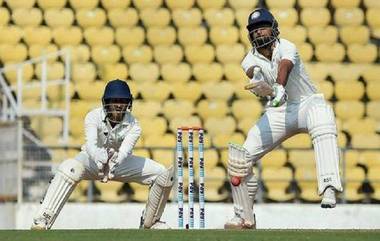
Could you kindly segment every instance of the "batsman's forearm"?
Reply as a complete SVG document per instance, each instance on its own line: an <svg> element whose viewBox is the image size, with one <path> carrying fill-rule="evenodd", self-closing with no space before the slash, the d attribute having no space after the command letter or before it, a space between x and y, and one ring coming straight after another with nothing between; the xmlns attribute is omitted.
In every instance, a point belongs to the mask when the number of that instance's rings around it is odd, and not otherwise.
<svg viewBox="0 0 380 241"><path fill-rule="evenodd" d="M278 73L276 82L279 84L280 84L285 87L287 83L288 79L288 77L293 67L293 63L289 60L285 59L282 59L280 62L278 69Z"/></svg>

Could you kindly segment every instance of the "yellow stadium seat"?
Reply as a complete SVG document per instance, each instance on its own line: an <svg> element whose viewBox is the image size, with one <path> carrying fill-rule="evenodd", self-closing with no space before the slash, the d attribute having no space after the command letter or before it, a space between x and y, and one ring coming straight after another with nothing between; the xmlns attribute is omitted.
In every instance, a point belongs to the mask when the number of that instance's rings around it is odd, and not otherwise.
<svg viewBox="0 0 380 241"><path fill-rule="evenodd" d="M378 1L376 0L364 0L363 2L366 7L370 9L371 8L380 8L380 5Z"/></svg>
<svg viewBox="0 0 380 241"><path fill-rule="evenodd" d="M101 103L97 102L97 104L90 102L82 100L74 100L76 101L71 101L70 105L70 118L79 118L80 122L80 126L79 124L80 129L83 129L84 120L85 116L90 110L98 105L99 105L100 107ZM70 126L71 129L77 126L70 125Z"/></svg>
<svg viewBox="0 0 380 241"><path fill-rule="evenodd" d="M153 135L147 136L144 138L146 147L167 147L172 148L176 146L176 139L175 135L171 134L164 134L162 135Z"/></svg>
<svg viewBox="0 0 380 241"><path fill-rule="evenodd" d="M81 117L78 117L70 116L69 124L70 128L70 132L71 136L75 139L79 138L83 138L84 141L84 120L86 113L88 112L83 112L82 114L81 112ZM84 144L84 142L83 143L80 144Z"/></svg>
<svg viewBox="0 0 380 241"><path fill-rule="evenodd" d="M149 193L149 186L140 184L138 183L132 182L128 182L129 186L132 188L133 192L133 194L131 198L133 201L145 203L148 199Z"/></svg>
<svg viewBox="0 0 380 241"><path fill-rule="evenodd" d="M170 120L176 117L186 118L191 116L194 112L194 106L192 102L187 100L175 100L171 99L164 102L162 111L165 117L169 119Z"/></svg>
<svg viewBox="0 0 380 241"><path fill-rule="evenodd" d="M340 37L340 38L344 44L348 45L353 44L359 44L363 45L368 43L370 35L370 32L367 26L344 26L339 29Z"/></svg>
<svg viewBox="0 0 380 241"><path fill-rule="evenodd" d="M4 44L0 45L0 60L4 63L13 62L21 62L27 59L27 49L25 45L20 43L20 44L13 45L11 44Z"/></svg>
<svg viewBox="0 0 380 241"><path fill-rule="evenodd" d="M356 134L352 135L351 144L353 148L361 148L376 149L380 148L380 136L374 133L370 133L372 134Z"/></svg>
<svg viewBox="0 0 380 241"><path fill-rule="evenodd" d="M364 14L362 9L358 8L337 8L334 15L335 24L339 26L357 26L362 25L362 24L364 20Z"/></svg>
<svg viewBox="0 0 380 241"><path fill-rule="evenodd" d="M47 69L47 76L46 76L48 80L54 80L63 79L64 77L64 67L63 63L59 62L50 62L52 63L48 63L46 67ZM42 66L41 64L37 64L35 67L35 74L39 80L40 79L42 78Z"/></svg>
<svg viewBox="0 0 380 241"><path fill-rule="evenodd" d="M226 102L222 101L205 100L201 100L198 104L196 108L198 113L201 117L206 119L210 117L222 118L226 116L226 115L229 110Z"/></svg>
<svg viewBox="0 0 380 241"><path fill-rule="evenodd" d="M228 146L228 143L232 142L233 143L244 143L245 138L243 134L241 133L235 132L230 135L226 134L217 134L213 136L212 141L213 145L218 148L224 148Z"/></svg>
<svg viewBox="0 0 380 241"><path fill-rule="evenodd" d="M368 25L372 28L376 28L380 27L380 20L379 16L380 10L379 8L369 8L366 13L366 19L368 23Z"/></svg>
<svg viewBox="0 0 380 241"><path fill-rule="evenodd" d="M296 44L300 44L305 42L307 35L307 33L306 28L300 25L296 25L295 27L282 27L281 30L281 37L282 37ZM245 38L247 38L247 34L245 32Z"/></svg>
<svg viewBox="0 0 380 241"><path fill-rule="evenodd" d="M217 150L213 148L211 149L206 149L204 150L205 172L212 171L215 167L216 169L219 159L219 155ZM198 145L198 141L196 141L195 140L198 140L198 133L195 133L194 135L194 139L195 143L194 144L194 170L196 174L199 173L199 158ZM183 143L186 145L183 147L187 149L187 142ZM184 138L187 139L187 136Z"/></svg>
<svg viewBox="0 0 380 241"><path fill-rule="evenodd" d="M202 82L217 82L222 79L223 73L222 65L218 63L214 62L215 63L207 64L202 63L198 64L194 64L193 67L193 74L197 81Z"/></svg>
<svg viewBox="0 0 380 241"><path fill-rule="evenodd" d="M374 62L377 58L377 46L373 44L360 45L358 44L352 44L348 46L347 54L352 63L370 63Z"/></svg>
<svg viewBox="0 0 380 241"><path fill-rule="evenodd" d="M182 82L180 83L187 82L191 77L191 68L189 64L182 62L181 63L175 64L170 63L166 64L162 64L160 69L161 75L165 82L176 83Z"/></svg>
<svg viewBox="0 0 380 241"><path fill-rule="evenodd" d="M150 44L154 46L157 45L173 45L176 39L176 30L172 27L167 26L169 27L152 27L148 28L147 33L147 39Z"/></svg>
<svg viewBox="0 0 380 241"><path fill-rule="evenodd" d="M310 148L311 146L311 140L309 135L305 133L301 133L303 134L298 134L292 137L291 137L283 142L282 145L285 148Z"/></svg>
<svg viewBox="0 0 380 241"><path fill-rule="evenodd" d="M95 46L92 48L91 55L93 62L98 65L107 64L113 64L117 63L120 59L121 57L120 48L116 45L109 45L107 46Z"/></svg>
<svg viewBox="0 0 380 241"><path fill-rule="evenodd" d="M75 26L71 27L67 27L69 28L61 27L54 29L53 30L52 35L53 33L53 38L55 43L60 46L65 45L78 45L82 42L83 36L82 30L78 27Z"/></svg>
<svg viewBox="0 0 380 241"><path fill-rule="evenodd" d="M313 63L306 63L305 66L307 72L313 81L322 81L326 79L329 73L328 74L328 69L326 64L325 63L315 62Z"/></svg>
<svg viewBox="0 0 380 241"><path fill-rule="evenodd" d="M232 105L231 110L233 115L239 120L245 118L251 118L252 120L256 120L261 116L263 109L262 105L261 104L258 100L250 99L251 100L246 100L242 99L244 100L235 100Z"/></svg>
<svg viewBox="0 0 380 241"><path fill-rule="evenodd" d="M23 66L22 78L25 82L26 81L32 80L32 78L34 74L34 70L32 65L30 64L26 64L24 65ZM15 70L9 70L11 71L7 71L4 73L6 78L11 85L13 85L17 83L17 71ZM7 67L7 65L6 65L3 67ZM1 50L1 46L0 48Z"/></svg>
<svg viewBox="0 0 380 241"><path fill-rule="evenodd" d="M45 10L44 15L44 19L47 25L52 28L65 27L70 27L72 24L74 20L74 14L72 9L66 8L62 8L64 9L49 9Z"/></svg>
<svg viewBox="0 0 380 241"><path fill-rule="evenodd" d="M245 117L247 118L242 118L238 120L237 121L237 125L238 129L242 131L245 135L247 135L249 130L252 128L257 120L253 119L250 117Z"/></svg>
<svg viewBox="0 0 380 241"><path fill-rule="evenodd" d="M166 120L165 118L156 116L157 117L151 118L139 118L139 123L142 129L142 135L144 139L148 136L151 135L163 135L166 131L167 125Z"/></svg>
<svg viewBox="0 0 380 241"><path fill-rule="evenodd" d="M285 150L281 149L276 149L269 152L262 157L260 162L262 169L271 168L279 168L284 166L287 161L287 154Z"/></svg>
<svg viewBox="0 0 380 241"><path fill-rule="evenodd" d="M216 46L216 57L219 62L224 64L229 63L240 63L243 58L244 58L245 54L245 49L243 45L241 44L235 44L231 45L220 45Z"/></svg>
<svg viewBox="0 0 380 241"><path fill-rule="evenodd" d="M115 38L117 44L123 47L126 46L132 45L136 46L140 45L144 42L145 36L145 32L143 28L139 27L135 26L137 27L121 27L116 29Z"/></svg>
<svg viewBox="0 0 380 241"><path fill-rule="evenodd" d="M63 130L63 125L62 118L58 117L37 117L32 120L31 125L32 128L43 137L50 136L56 137L58 138L61 134L62 128Z"/></svg>
<svg viewBox="0 0 380 241"><path fill-rule="evenodd" d="M377 123L375 119L367 117L368 118L358 119L350 119L346 120L343 124L342 129L352 135L353 134L371 134L375 133L377 127Z"/></svg>
<svg viewBox="0 0 380 241"><path fill-rule="evenodd" d="M326 7L328 0L298 0L298 3L301 8L319 8Z"/></svg>
<svg viewBox="0 0 380 241"><path fill-rule="evenodd" d="M179 9L183 9L185 10L189 9L194 5L195 1L196 0L184 0L180 1L176 0L167 0L165 1L168 8L174 11Z"/></svg>
<svg viewBox="0 0 380 241"><path fill-rule="evenodd" d="M108 27L90 27L84 30L84 37L86 41L90 46L101 45L111 45L114 41L114 32L112 28Z"/></svg>
<svg viewBox="0 0 380 241"><path fill-rule="evenodd" d="M125 64L121 63L117 63L113 64L103 64L103 65L99 67L99 74L101 77L103 81L107 81L115 79L127 79L128 74L127 67Z"/></svg>
<svg viewBox="0 0 380 241"><path fill-rule="evenodd" d="M297 184L300 189L300 197L302 200L316 202L314 201L318 201L322 198L318 195L318 187L316 175L316 171L314 166L305 166L307 167L296 168L295 173L295 178L297 182Z"/></svg>
<svg viewBox="0 0 380 241"><path fill-rule="evenodd" d="M52 38L52 34L50 28L49 28L45 26L40 26L38 27L28 27L24 28L24 34L23 38L25 42L29 45L38 44L45 45L49 44Z"/></svg>
<svg viewBox="0 0 380 241"><path fill-rule="evenodd" d="M337 117L343 120L349 119L352 118L360 118L364 116L364 105L362 102L356 101L339 101L335 103L335 112Z"/></svg>
<svg viewBox="0 0 380 241"><path fill-rule="evenodd" d="M154 84L148 82L146 83L141 83L139 87L139 91L143 98L147 100L152 100L161 101L161 102L167 99L171 93L171 89L169 84L161 81Z"/></svg>
<svg viewBox="0 0 380 241"><path fill-rule="evenodd" d="M178 27L180 28L185 27L195 27L200 25L202 20L202 15L201 11L197 8L192 8L187 10L185 9L177 9L172 12L172 16L174 24Z"/></svg>
<svg viewBox="0 0 380 241"><path fill-rule="evenodd" d="M103 93L104 89L106 83L105 83L101 81L96 81L92 82L88 82L78 83L75 85L75 88L79 95L82 100L93 101L99 100L99 97L101 97Z"/></svg>
<svg viewBox="0 0 380 241"><path fill-rule="evenodd" d="M101 0L101 3L104 8L108 10L119 9L123 9L129 6L131 2L131 0Z"/></svg>
<svg viewBox="0 0 380 241"><path fill-rule="evenodd" d="M172 93L175 98L179 100L189 100L194 102L199 99L202 93L201 90L201 84L196 82L190 82L188 83L173 83L172 86Z"/></svg>
<svg viewBox="0 0 380 241"><path fill-rule="evenodd" d="M239 31L236 27L232 26L226 27L222 27L214 26L216 27L211 27L210 30L209 36L212 43L216 45L223 44L233 44L238 42L239 36Z"/></svg>
<svg viewBox="0 0 380 241"><path fill-rule="evenodd" d="M72 79L75 83L86 82L90 82L95 80L96 76L96 69L94 64L90 62L86 63L76 63L72 65Z"/></svg>
<svg viewBox="0 0 380 241"><path fill-rule="evenodd" d="M140 18L142 21L145 27L164 27L168 25L170 23L171 17L170 13L167 8L162 8L154 9L148 8L150 9L145 9L140 12Z"/></svg>
<svg viewBox="0 0 380 241"><path fill-rule="evenodd" d="M303 170L304 169L308 169L305 167L315 167L314 155L314 151L312 150L291 150L287 153L289 153L289 157L288 158L290 163L297 169Z"/></svg>
<svg viewBox="0 0 380 241"><path fill-rule="evenodd" d="M374 192L370 194L370 197L375 200L380 200L380 179L379 175L380 171L380 167L373 167L368 170L367 178L374 190Z"/></svg>
<svg viewBox="0 0 380 241"><path fill-rule="evenodd" d="M257 5L259 1L257 0L228 0L229 5L234 9L237 10L244 9L253 10Z"/></svg>
<svg viewBox="0 0 380 241"><path fill-rule="evenodd" d="M338 43L334 43L336 44L329 45L325 44L321 44L317 45L315 51L315 55L319 61L328 62L341 62L343 59L345 55L345 51L344 46Z"/></svg>
<svg viewBox="0 0 380 241"><path fill-rule="evenodd" d="M356 167L359 162L360 158L360 152L358 150L354 150L350 149L352 150L345 150L343 153L344 157L342 161L343 161L342 165L346 168L351 168Z"/></svg>
<svg viewBox="0 0 380 241"><path fill-rule="evenodd" d="M96 7L98 5L99 1L100 0L69 0L70 5L73 9L77 10L84 9L92 9Z"/></svg>
<svg viewBox="0 0 380 241"><path fill-rule="evenodd" d="M188 62L192 64L203 63L210 63L214 60L215 56L215 51L213 46L208 44L204 44L206 45L199 46L195 45L187 46L185 48L185 56Z"/></svg>
<svg viewBox="0 0 380 241"><path fill-rule="evenodd" d="M359 5L361 1L359 0L347 0L343 1L339 0L331 0L331 3L334 8L354 8L359 6L357 5Z"/></svg>
<svg viewBox="0 0 380 241"><path fill-rule="evenodd" d="M372 100L380 100L380 82L372 82L374 81L367 83L366 89L366 93L369 99Z"/></svg>
<svg viewBox="0 0 380 241"><path fill-rule="evenodd" d="M64 7L66 5L67 1L68 0L57 0L53 1L47 0L37 0L38 6L43 9L45 10L52 9L60 9Z"/></svg>
<svg viewBox="0 0 380 241"><path fill-rule="evenodd" d="M370 64L365 66L363 71L362 74L363 77L366 82L368 83L372 81L378 81L378 77L380 74L380 67L379 69L378 64Z"/></svg>
<svg viewBox="0 0 380 241"><path fill-rule="evenodd" d="M161 103L156 101L139 100L135 100L133 103L133 115L134 115L139 118L153 118L159 114L160 112L161 114L162 107Z"/></svg>
<svg viewBox="0 0 380 241"><path fill-rule="evenodd" d="M178 41L179 41L181 45L185 46L185 47L189 45L202 45L206 42L207 38L208 37L206 28L199 26L201 27L183 27L178 29Z"/></svg>
<svg viewBox="0 0 380 241"><path fill-rule="evenodd" d="M359 163L366 166L369 169L380 167L380 151L378 150L368 150L364 151L361 151L360 154L360 159Z"/></svg>
<svg viewBox="0 0 380 241"><path fill-rule="evenodd" d="M205 83L202 87L202 91L206 98L213 100L222 100L227 101L231 99L234 93L233 86L232 84L226 81L222 81L224 82L212 83Z"/></svg>
<svg viewBox="0 0 380 241"><path fill-rule="evenodd" d="M306 8L302 9L300 16L300 19L303 24L304 25L308 27L324 27L328 25L331 19L331 17L330 13L328 9L323 7L321 8ZM314 17L317 16L319 17Z"/></svg>
<svg viewBox="0 0 380 241"><path fill-rule="evenodd" d="M153 82L157 80L158 80L159 74L159 68L157 64L153 63L144 64L138 63L134 63L136 64L131 64L129 70L129 74L132 79L139 82L145 82L145 81L149 82Z"/></svg>
<svg viewBox="0 0 380 241"><path fill-rule="evenodd" d="M226 174L224 169L220 167L216 167L212 169L207 171L205 183L205 197L206 201L214 202L226 200L230 194L226 191L221 192L220 188L224 185L226 177Z"/></svg>
<svg viewBox="0 0 380 241"><path fill-rule="evenodd" d="M163 1L164 0L132 0L134 6L140 10L149 9L149 8L152 9L158 8L162 5Z"/></svg>
<svg viewBox="0 0 380 241"><path fill-rule="evenodd" d="M295 8L275 8L270 10L278 22L279 26L281 27L286 26L291 27L295 25L298 21L298 14Z"/></svg>
<svg viewBox="0 0 380 241"><path fill-rule="evenodd" d="M313 48L311 44L307 43L303 43L298 45L298 50L301 57L303 61L307 62L311 60L313 56Z"/></svg>
<svg viewBox="0 0 380 241"><path fill-rule="evenodd" d="M28 9L24 8L21 8L13 10L12 15L12 19L15 24L21 27L25 27L29 26L34 27L39 26L42 21L42 13L40 9L36 8L32 8Z"/></svg>
<svg viewBox="0 0 380 241"><path fill-rule="evenodd" d="M328 81L316 81L314 83L319 91L322 93L323 93L324 97L328 100L333 96L334 92L334 87L332 83Z"/></svg>
<svg viewBox="0 0 380 241"><path fill-rule="evenodd" d="M363 70L361 66L360 65L348 64L340 63L334 64L332 63L327 66L326 67L331 77L333 78L334 82L343 81L355 81L359 80L359 79L362 74Z"/></svg>
<svg viewBox="0 0 380 241"><path fill-rule="evenodd" d="M153 52L150 46L146 45L142 45L138 46L130 45L132 46L126 46L124 47L122 52L124 61L129 64L138 63L149 63L152 61L153 57Z"/></svg>
<svg viewBox="0 0 380 241"><path fill-rule="evenodd" d="M200 118L196 116L192 116L184 118L182 117L175 117L169 121L169 129L174 133L176 133L177 129L177 128L185 126L190 127L196 126L197 127L201 126L202 123L201 122ZM206 147L206 141L209 148L211 141L207 140L210 138L205 138L205 149ZM197 141L196 139L195 141Z"/></svg>
<svg viewBox="0 0 380 241"><path fill-rule="evenodd" d="M247 9L243 8L244 9L237 9L235 12L235 17L238 24L242 29L242 30L247 31L245 27L246 27L249 15L252 11L251 9Z"/></svg>
<svg viewBox="0 0 380 241"><path fill-rule="evenodd" d="M76 186L74 190L71 194L69 198L69 201L72 202L86 202L87 200L87 190L89 185L89 181L81 180Z"/></svg>
<svg viewBox="0 0 380 241"><path fill-rule="evenodd" d="M319 26L309 27L308 30L308 36L310 40L313 44L333 44L337 42L338 34L338 30L335 26L330 25L323 27Z"/></svg>
<svg viewBox="0 0 380 241"><path fill-rule="evenodd" d="M229 26L233 25L234 19L234 12L229 8L225 8L221 9L208 9L204 11L203 15L205 19L207 22L208 26L212 27L217 26Z"/></svg>
<svg viewBox="0 0 380 241"><path fill-rule="evenodd" d="M163 64L171 63L174 64L178 64L183 58L183 51L180 45L172 45L170 46L155 46L153 54L154 54L154 58L156 63Z"/></svg>
<svg viewBox="0 0 380 241"><path fill-rule="evenodd" d="M263 180L264 184L267 189L266 198L275 201L287 201L291 200L295 197L294 193L287 193L287 189L290 184L292 180L292 173L291 169L284 167L279 168L267 168L262 170L261 176Z"/></svg>
<svg viewBox="0 0 380 241"><path fill-rule="evenodd" d="M205 118L204 126L207 131L209 136L213 137L220 134L231 135L233 134L236 128L236 124L234 119L230 116L226 116L226 117L219 118L217 117L213 117Z"/></svg>
<svg viewBox="0 0 380 241"><path fill-rule="evenodd" d="M0 27L0 44L15 44L19 43L23 35L23 31L17 26L4 26Z"/></svg>
<svg viewBox="0 0 380 241"><path fill-rule="evenodd" d="M81 9L76 12L76 19L78 23L82 28L97 27L101 27L105 25L106 21L106 14L104 10L100 8L95 8L93 9Z"/></svg>
<svg viewBox="0 0 380 241"><path fill-rule="evenodd" d="M74 63L85 63L89 61L90 55L90 51L89 46L84 44L79 44L81 45L74 45L76 46L70 45L64 45L60 47L63 49L69 49L70 51L71 56L71 61Z"/></svg>
<svg viewBox="0 0 380 241"><path fill-rule="evenodd" d="M162 164L167 168L168 168L175 165L175 155L174 148L170 150L162 149L153 149L152 152L152 159Z"/></svg>
<svg viewBox="0 0 380 241"><path fill-rule="evenodd" d="M52 44L47 44L43 45L39 44L32 44L34 45L29 45L29 47L28 54L30 58L34 58L51 53L57 52L58 51L58 47L56 45ZM48 61L56 61L56 59L52 58L51 60L49 57Z"/></svg>
<svg viewBox="0 0 380 241"><path fill-rule="evenodd" d="M103 202L120 202L125 201L127 197L125 193L121 194L119 194L120 191L124 183L120 182L112 181L105 183L98 181L95 182L95 186L99 191L100 193L98 199Z"/></svg>
<svg viewBox="0 0 380 241"><path fill-rule="evenodd" d="M363 96L365 91L363 83L358 81L339 81L335 83L335 93L336 97L340 100L360 100Z"/></svg>
<svg viewBox="0 0 380 241"><path fill-rule="evenodd" d="M226 0L197 0L197 3L199 7L203 10L212 9L219 9L223 7L226 3Z"/></svg>
<svg viewBox="0 0 380 241"><path fill-rule="evenodd" d="M281 1L271 0L266 0L266 3L268 7L272 9L273 8L290 8L294 7L295 3L295 0L285 0Z"/></svg>
<svg viewBox="0 0 380 241"><path fill-rule="evenodd" d="M21 8L28 9L32 8L35 4L36 0L7 0L6 2L8 7L9 7L13 10L15 10Z"/></svg>
<svg viewBox="0 0 380 241"><path fill-rule="evenodd" d="M358 190L362 185L363 182L365 178L365 174L363 169L359 167L352 167L350 168L346 168L345 171L345 187L344 191L345 199L349 201L359 201L364 199L364 195L363 193L359 193Z"/></svg>
<svg viewBox="0 0 380 241"><path fill-rule="evenodd" d="M240 65L241 64L233 63L228 63L223 65L224 73L225 76L228 81L231 81L236 83L240 83L245 80L247 79L246 75Z"/></svg>
<svg viewBox="0 0 380 241"><path fill-rule="evenodd" d="M10 19L10 15L9 11L5 8L0 8L0 26L4 26L8 25Z"/></svg>
<svg viewBox="0 0 380 241"><path fill-rule="evenodd" d="M375 120L380 120L380 114L379 110L380 106L380 101L371 101L367 103L366 110L368 116L377 119Z"/></svg>
<svg viewBox="0 0 380 241"><path fill-rule="evenodd" d="M116 28L121 27L132 27L136 25L139 19L136 9L132 8L125 8L127 9L121 8L116 8L108 11L108 18L112 26Z"/></svg>

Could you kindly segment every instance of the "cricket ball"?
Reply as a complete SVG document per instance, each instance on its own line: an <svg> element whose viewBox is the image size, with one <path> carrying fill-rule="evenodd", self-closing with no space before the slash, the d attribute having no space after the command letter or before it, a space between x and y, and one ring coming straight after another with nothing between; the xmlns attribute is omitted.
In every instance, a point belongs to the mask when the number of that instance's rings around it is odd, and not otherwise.
<svg viewBox="0 0 380 241"><path fill-rule="evenodd" d="M240 177L233 176L231 179L231 184L234 186L239 186L241 182L241 181Z"/></svg>

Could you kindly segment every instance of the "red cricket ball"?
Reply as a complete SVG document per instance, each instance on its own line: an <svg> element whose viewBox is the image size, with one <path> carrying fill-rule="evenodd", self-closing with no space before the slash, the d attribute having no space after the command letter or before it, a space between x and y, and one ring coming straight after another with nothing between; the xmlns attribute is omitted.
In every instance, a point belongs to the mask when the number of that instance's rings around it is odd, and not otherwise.
<svg viewBox="0 0 380 241"><path fill-rule="evenodd" d="M240 185L241 181L240 177L233 176L231 179L231 183L233 186L237 186Z"/></svg>

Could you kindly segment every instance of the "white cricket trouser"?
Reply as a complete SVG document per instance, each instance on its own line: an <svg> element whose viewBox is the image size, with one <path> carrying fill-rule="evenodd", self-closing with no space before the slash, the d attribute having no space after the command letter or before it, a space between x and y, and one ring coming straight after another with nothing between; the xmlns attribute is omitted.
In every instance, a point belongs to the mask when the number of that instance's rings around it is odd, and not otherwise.
<svg viewBox="0 0 380 241"><path fill-rule="evenodd" d="M166 171L166 168L161 164L153 160L148 158L131 155L129 155L126 159L122 161L118 167L116 168L114 177L111 181L128 182L136 182L141 184L150 185L153 183L157 176ZM82 180L101 180L102 176L99 175L99 170L96 165L94 161L90 159L87 153L82 151L74 158L84 164L85 171L82 176Z"/></svg>

